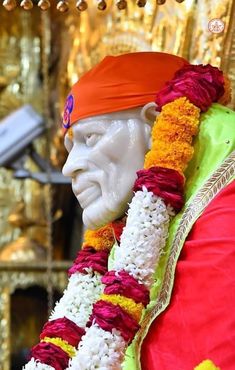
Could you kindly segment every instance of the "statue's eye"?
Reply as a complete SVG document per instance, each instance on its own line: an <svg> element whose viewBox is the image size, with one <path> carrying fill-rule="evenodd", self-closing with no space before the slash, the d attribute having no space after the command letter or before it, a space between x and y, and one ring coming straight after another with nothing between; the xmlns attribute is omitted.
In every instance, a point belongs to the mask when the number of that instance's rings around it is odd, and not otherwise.
<svg viewBox="0 0 235 370"><path fill-rule="evenodd" d="M87 146L91 147L95 145L99 140L101 136L102 135L96 134L87 134L85 137L85 142Z"/></svg>

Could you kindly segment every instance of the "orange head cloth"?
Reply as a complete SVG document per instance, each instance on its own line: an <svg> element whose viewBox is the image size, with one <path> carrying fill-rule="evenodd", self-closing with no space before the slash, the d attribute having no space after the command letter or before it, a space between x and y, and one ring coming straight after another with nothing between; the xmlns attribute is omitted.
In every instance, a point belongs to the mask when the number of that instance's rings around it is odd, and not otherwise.
<svg viewBox="0 0 235 370"><path fill-rule="evenodd" d="M64 111L63 120L63 124L65 131L76 122L81 119L102 114L114 112L145 105L147 103L155 100L156 93L164 86L166 82L172 79L176 71L189 63L181 57L164 53L156 52L139 52L137 53L131 53L118 56L106 56L100 63L84 74L72 88L70 93L67 98Z"/></svg>

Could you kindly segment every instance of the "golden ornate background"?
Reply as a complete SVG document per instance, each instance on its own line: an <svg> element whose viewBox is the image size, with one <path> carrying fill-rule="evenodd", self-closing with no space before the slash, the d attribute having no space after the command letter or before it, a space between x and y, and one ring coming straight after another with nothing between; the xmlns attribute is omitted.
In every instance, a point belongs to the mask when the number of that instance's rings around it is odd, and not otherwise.
<svg viewBox="0 0 235 370"><path fill-rule="evenodd" d="M162 5L157 5L155 0L148 0L144 8L139 8L133 0L128 0L127 10L118 11L115 3L109 0L105 11L97 11L97 1L90 2L87 11L78 12L74 4L67 13L61 13L56 10L56 2L51 0L51 8L44 12L36 6L28 12L18 7L10 13L0 6L0 119L6 117L9 113L25 104L31 104L35 110L44 117L46 134L36 141L35 146L38 152L60 170L65 158L62 136L60 130L60 116L65 98L71 85L87 70L108 54L114 55L135 51L162 51L183 56L193 63L210 63L220 67L230 76L233 92L235 89L235 0L225 0L221 2L214 0L186 0L181 3L171 0ZM10 359L14 347L21 349L25 346L25 333L13 333L10 337L10 324L12 320L10 309L10 300L16 289L28 287L37 284L46 287L49 293L49 304L52 300L52 290L56 288L60 291L66 283L65 271L68 264L62 261L73 258L79 246L82 232L81 214L68 185L42 185L30 179L20 180L13 179L13 171L6 168L0 168L0 344L0 370L14 369L14 364ZM208 22L214 18L218 18L224 22L225 27L223 32L216 34L211 33L208 28ZM31 171L39 170L29 158L25 166ZM31 336L28 332L30 346L36 339L37 334L34 330ZM235 108L235 99L234 94L230 107Z"/></svg>

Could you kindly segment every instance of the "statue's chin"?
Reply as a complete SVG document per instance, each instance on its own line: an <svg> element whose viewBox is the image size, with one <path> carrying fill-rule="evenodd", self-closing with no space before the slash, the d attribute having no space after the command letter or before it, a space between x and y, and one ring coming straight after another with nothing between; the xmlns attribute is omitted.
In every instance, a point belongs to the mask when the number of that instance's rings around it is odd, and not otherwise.
<svg viewBox="0 0 235 370"><path fill-rule="evenodd" d="M91 230L97 229L109 223L114 221L119 218L123 216L126 210L126 204L121 207L111 209L106 207L102 204L97 205L92 207L90 206L84 209L82 214L83 222L88 229L93 229Z"/></svg>
<svg viewBox="0 0 235 370"><path fill-rule="evenodd" d="M101 213L99 216L96 214L95 215L85 209L83 212L82 217L84 225L89 229L93 230L97 229L114 220L113 218L101 217Z"/></svg>

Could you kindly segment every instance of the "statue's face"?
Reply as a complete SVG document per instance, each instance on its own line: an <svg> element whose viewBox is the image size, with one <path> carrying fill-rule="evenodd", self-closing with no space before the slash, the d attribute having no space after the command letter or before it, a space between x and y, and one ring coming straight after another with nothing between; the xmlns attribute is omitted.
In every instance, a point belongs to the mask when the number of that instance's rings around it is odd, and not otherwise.
<svg viewBox="0 0 235 370"><path fill-rule="evenodd" d="M75 195L83 210L83 221L88 228L95 229L122 216L126 211L128 203L132 196L132 190L136 175L136 171L143 167L145 153L147 153L150 134L150 126L141 120L139 108L126 111L88 118L81 120L71 128L72 132L66 134L65 139L65 146L69 153L67 160L63 168L63 175L72 177L72 188Z"/></svg>

